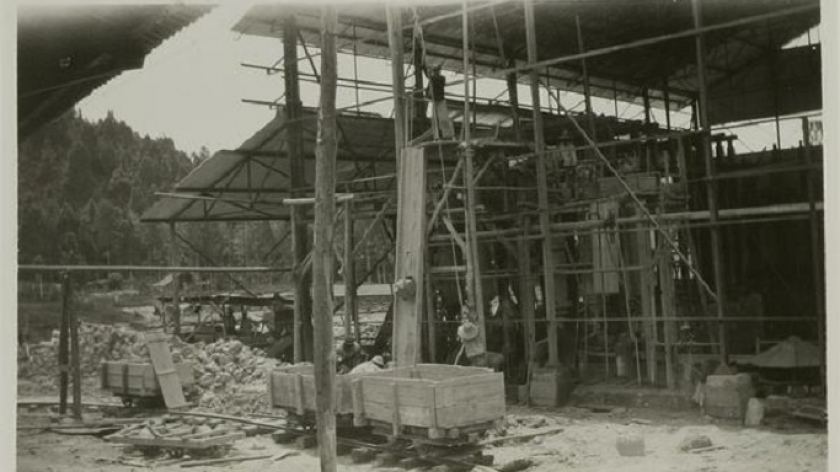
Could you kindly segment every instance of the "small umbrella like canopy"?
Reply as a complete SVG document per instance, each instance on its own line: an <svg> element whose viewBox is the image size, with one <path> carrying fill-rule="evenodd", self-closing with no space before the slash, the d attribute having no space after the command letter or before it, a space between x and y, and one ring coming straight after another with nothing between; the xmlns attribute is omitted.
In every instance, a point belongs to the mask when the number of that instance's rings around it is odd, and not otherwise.
<svg viewBox="0 0 840 472"><path fill-rule="evenodd" d="M821 365L820 361L821 353L819 348L812 343L804 341L794 335L786 340L755 356L752 363L758 367L769 368L784 368L817 367Z"/></svg>

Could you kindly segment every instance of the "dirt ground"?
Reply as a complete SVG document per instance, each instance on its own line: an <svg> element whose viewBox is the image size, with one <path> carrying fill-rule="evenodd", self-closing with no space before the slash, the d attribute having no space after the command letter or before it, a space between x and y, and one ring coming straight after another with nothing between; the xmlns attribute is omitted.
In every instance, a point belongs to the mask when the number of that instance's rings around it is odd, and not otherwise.
<svg viewBox="0 0 840 472"><path fill-rule="evenodd" d="M517 459L530 458L534 463L529 472L568 470L586 472L604 471L635 472L822 472L827 470L827 436L823 430L804 425L792 426L783 431L766 428L746 429L731 423L715 422L696 413L673 413L639 409L620 410L616 413L600 414L577 408L546 410L511 406L508 411L507 436L550 428L564 428L561 432L532 439L519 443L486 448L485 453L495 456L495 468ZM138 465L147 461L140 454L91 436L69 436L52 433L35 433L31 430L18 430L17 470L23 472L53 472L140 471L152 469ZM315 450L303 450L300 454L274 462L267 459L220 466L194 467L194 472L224 470L234 472L255 472L267 469L312 472L320 470ZM294 445L277 445L267 435L238 440L229 455L275 455L294 449ZM696 454L679 451L678 445L688 434L704 434L723 449ZM644 438L646 455L639 457L621 457L615 447L617 437L636 434ZM339 470L354 472L379 471L371 464L357 465L351 463L349 456L339 457ZM154 467L156 471L169 472L183 469L177 464Z"/></svg>

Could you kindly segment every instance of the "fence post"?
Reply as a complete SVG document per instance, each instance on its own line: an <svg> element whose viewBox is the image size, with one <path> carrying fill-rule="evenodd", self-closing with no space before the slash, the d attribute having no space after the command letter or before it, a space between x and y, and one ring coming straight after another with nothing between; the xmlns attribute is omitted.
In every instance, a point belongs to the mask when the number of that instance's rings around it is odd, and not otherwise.
<svg viewBox="0 0 840 472"><path fill-rule="evenodd" d="M67 407L69 363L69 348L68 343L70 323L69 320L69 298L70 294L69 279L69 274L65 272L61 273L62 297L62 302L59 337L59 350L58 354L59 362L59 413L62 415L66 414Z"/></svg>

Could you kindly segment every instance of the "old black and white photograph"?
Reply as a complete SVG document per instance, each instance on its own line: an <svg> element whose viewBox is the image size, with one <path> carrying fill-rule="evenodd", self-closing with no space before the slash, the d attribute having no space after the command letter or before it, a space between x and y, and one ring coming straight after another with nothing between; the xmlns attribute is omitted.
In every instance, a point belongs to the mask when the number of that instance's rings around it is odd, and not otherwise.
<svg viewBox="0 0 840 472"><path fill-rule="evenodd" d="M829 472L829 397L836 398L838 372L832 350L832 311L840 308L831 244L837 166L828 159L837 148L838 6L827 0L280 0L263 2L24 0L3 6L3 141L8 271L4 284L10 315L3 374L8 392L6 469L24 472L257 471L345 472Z"/></svg>

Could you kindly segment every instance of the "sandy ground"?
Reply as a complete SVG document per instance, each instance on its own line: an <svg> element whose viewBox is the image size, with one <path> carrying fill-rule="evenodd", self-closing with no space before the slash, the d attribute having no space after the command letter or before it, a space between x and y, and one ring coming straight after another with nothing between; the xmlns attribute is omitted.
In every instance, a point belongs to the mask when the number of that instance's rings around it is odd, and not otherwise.
<svg viewBox="0 0 840 472"><path fill-rule="evenodd" d="M822 472L827 470L827 437L823 430L802 427L782 432L765 428L748 429L725 423L715 423L694 413L665 413L647 410L622 411L616 414L596 414L573 408L551 411L512 407L509 411L508 436L551 427L563 427L562 432L529 440L522 443L487 448L484 453L494 455L497 467L515 459L530 457L535 463L530 472L568 470L583 472L608 471L631 472ZM33 434L29 431L19 431L17 454L18 472L56 472L135 471L152 470L142 467L120 464L119 460L145 462L142 456L133 454L126 448L90 436L67 436L50 433ZM176 465L159 466L154 469L163 472L179 470L253 472L269 469L310 472L320 470L315 450L308 450L274 463L267 459L221 466L209 466L183 469ZM295 448L273 443L269 435L239 440L229 455L275 455ZM723 445L725 449L697 454L682 452L677 448L687 434L706 434L715 445ZM615 448L616 437L638 434L644 438L646 454L641 457L620 457ZM348 457L339 457L339 470L355 472L379 470L370 465L353 465Z"/></svg>

